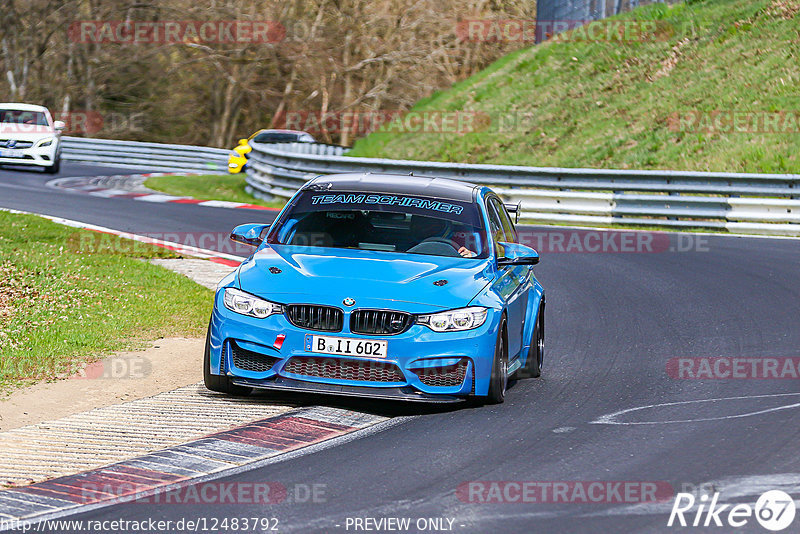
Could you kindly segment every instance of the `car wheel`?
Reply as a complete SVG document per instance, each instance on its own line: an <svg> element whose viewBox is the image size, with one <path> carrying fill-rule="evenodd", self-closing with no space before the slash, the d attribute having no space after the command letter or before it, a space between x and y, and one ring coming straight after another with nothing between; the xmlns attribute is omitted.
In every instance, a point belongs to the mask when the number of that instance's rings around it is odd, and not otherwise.
<svg viewBox="0 0 800 534"><path fill-rule="evenodd" d="M541 376L541 370L543 362L544 352L544 304L542 304L537 315L536 324L534 330L532 342L530 346L526 363L523 367L519 369L517 375L521 378L537 378Z"/></svg>
<svg viewBox="0 0 800 534"><path fill-rule="evenodd" d="M56 174L59 172L60 168L60 156L56 155L55 159L52 165L48 167L44 167L45 172L48 174Z"/></svg>
<svg viewBox="0 0 800 534"><path fill-rule="evenodd" d="M229 377L220 375L215 375L211 373L210 362L210 323L209 326L205 346L203 370L205 387L212 391L238 396L247 396L252 392L252 388L236 385L232 383Z"/></svg>
<svg viewBox="0 0 800 534"><path fill-rule="evenodd" d="M489 389L486 402L490 404L499 404L504 402L505 395L508 381L508 359L505 338L505 319L500 324L493 363Z"/></svg>

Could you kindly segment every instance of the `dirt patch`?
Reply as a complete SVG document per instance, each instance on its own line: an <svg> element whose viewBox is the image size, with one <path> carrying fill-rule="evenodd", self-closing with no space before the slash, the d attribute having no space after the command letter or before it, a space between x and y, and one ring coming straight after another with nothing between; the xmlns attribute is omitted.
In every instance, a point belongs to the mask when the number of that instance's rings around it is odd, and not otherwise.
<svg viewBox="0 0 800 534"><path fill-rule="evenodd" d="M152 259L151 263L161 266L183 275L208 288L214 290L221 279L234 270L234 267L215 263L211 261L199 259Z"/></svg>
<svg viewBox="0 0 800 534"><path fill-rule="evenodd" d="M678 41L672 48L670 55L661 63L661 67L652 77L650 81L654 81L658 79L669 75L678 64L683 54L682 50L684 46L690 42L689 38Z"/></svg>
<svg viewBox="0 0 800 534"><path fill-rule="evenodd" d="M171 390L201 381L204 339L169 338L153 341L151 347L143 351L120 353L89 365L79 377L47 383L42 383L12 392L9 396L0 400L0 431L56 419L101 407L113 405Z"/></svg>
<svg viewBox="0 0 800 534"><path fill-rule="evenodd" d="M800 0L774 0L770 6L766 10L767 15L781 18L785 20L789 20L795 17L800 11Z"/></svg>
<svg viewBox="0 0 800 534"><path fill-rule="evenodd" d="M25 306L34 303L39 293L25 282L25 273L18 269L11 261L4 261L0 266L0 327L13 315L15 306ZM0 329L0 341L10 346L14 346L13 338L8 335L4 330Z"/></svg>
<svg viewBox="0 0 800 534"><path fill-rule="evenodd" d="M204 339L167 338L153 341L147 350L119 353L86 366L75 377L51 382L44 382L13 391L8 397L0 398L0 432L11 429L57 419L101 407L114 405L158 394L202 381L202 365ZM200 284L213 289L219 280L232 271L232 267L217 264L206 260L190 259L156 259L154 263L184 275ZM21 273L7 261L0 265L0 322L5 314L14 313L10 302L29 297L25 292ZM9 342L2 335L0 330L0 341Z"/></svg>

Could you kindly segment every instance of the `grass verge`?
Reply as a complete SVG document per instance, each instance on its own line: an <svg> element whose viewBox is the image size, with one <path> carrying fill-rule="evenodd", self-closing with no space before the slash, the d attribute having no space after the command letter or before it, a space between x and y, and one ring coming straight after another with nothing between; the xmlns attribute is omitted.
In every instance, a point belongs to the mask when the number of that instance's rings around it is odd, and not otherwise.
<svg viewBox="0 0 800 534"><path fill-rule="evenodd" d="M672 5L654 4L620 16L616 20L656 21L660 30L650 38L599 40L561 38L512 53L470 78L417 103L413 111L421 113L467 111L488 119L466 134L390 131L374 133L356 143L351 156L543 166L783 173L800 173L800 131L797 109L800 78L800 0L695 0Z"/></svg>
<svg viewBox="0 0 800 534"><path fill-rule="evenodd" d="M211 292L187 278L142 260L157 257L180 257L168 250L108 235L66 227L35 216L0 212L0 396L17 386L74 375L83 365L115 351L140 348L149 340L170 336L203 336L211 307Z"/></svg>
<svg viewBox="0 0 800 534"><path fill-rule="evenodd" d="M216 174L212 175L182 176L157 176L148 178L144 185L153 190L176 196L185 196L203 200L218 200L245 203L276 208L281 208L286 203L282 201L264 201L249 194L245 189L246 184L244 174Z"/></svg>

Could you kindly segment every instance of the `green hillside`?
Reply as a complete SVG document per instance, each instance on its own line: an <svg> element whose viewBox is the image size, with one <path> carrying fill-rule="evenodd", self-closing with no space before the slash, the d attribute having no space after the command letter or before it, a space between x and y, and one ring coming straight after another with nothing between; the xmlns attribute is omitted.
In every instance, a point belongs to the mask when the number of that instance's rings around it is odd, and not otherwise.
<svg viewBox="0 0 800 534"><path fill-rule="evenodd" d="M466 133L399 132L396 124L358 141L351 155L410 159L546 166L800 173L800 0L706 0L668 6L659 3L621 16L615 20L655 21L655 31L646 38L587 42L580 35L520 50L501 59L487 69L445 91L419 102L412 111L431 113L462 111L477 112L479 131Z"/></svg>

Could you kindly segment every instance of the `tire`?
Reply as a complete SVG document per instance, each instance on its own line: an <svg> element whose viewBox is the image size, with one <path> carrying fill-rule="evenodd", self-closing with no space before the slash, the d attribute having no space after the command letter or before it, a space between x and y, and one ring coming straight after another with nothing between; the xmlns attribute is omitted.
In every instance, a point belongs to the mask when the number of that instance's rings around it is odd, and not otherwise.
<svg viewBox="0 0 800 534"><path fill-rule="evenodd" d="M545 307L543 303L540 307L538 312L532 340L529 350L528 356L526 360L526 364L517 371L518 378L537 378L541 376L541 372L544 354L544 311Z"/></svg>
<svg viewBox="0 0 800 534"><path fill-rule="evenodd" d="M57 154L53 163L53 165L44 168L45 173L50 174L56 174L59 172L60 168L60 155Z"/></svg>
<svg viewBox="0 0 800 534"><path fill-rule="evenodd" d="M508 381L508 359L506 343L506 322L503 318L498 331L498 338L496 344L489 389L486 399L486 404L499 404L504 402Z"/></svg>
<svg viewBox="0 0 800 534"><path fill-rule="evenodd" d="M205 387L212 391L237 396L247 396L252 392L252 388L236 385L232 383L229 377L221 375L215 375L211 373L210 364L210 322L209 325L205 345L203 371Z"/></svg>

